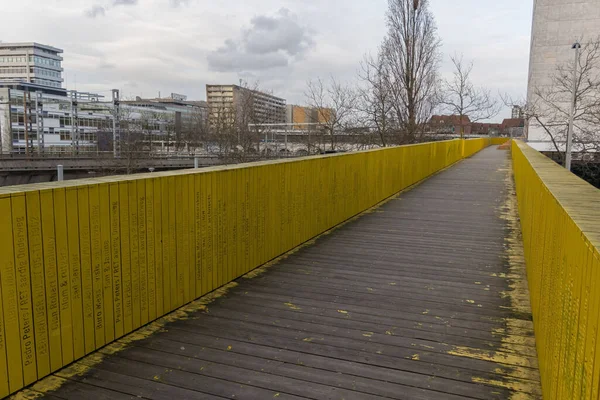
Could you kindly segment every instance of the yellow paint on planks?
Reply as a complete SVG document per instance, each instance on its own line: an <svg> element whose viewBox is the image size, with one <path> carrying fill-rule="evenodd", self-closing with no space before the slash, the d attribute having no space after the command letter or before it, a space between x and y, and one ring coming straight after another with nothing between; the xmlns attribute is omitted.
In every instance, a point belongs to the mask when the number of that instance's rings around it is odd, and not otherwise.
<svg viewBox="0 0 600 400"><path fill-rule="evenodd" d="M3 315L1 324L0 341L0 378L0 396L5 397L11 392L23 386L23 378L22 357L20 345L21 339L19 328L19 319L18 284L13 237L13 223L10 197L0 198L0 255L0 264L1 302L0 311ZM22 304L30 307L30 303L26 302Z"/></svg>
<svg viewBox="0 0 600 400"><path fill-rule="evenodd" d="M83 309L84 337L85 352L90 353L96 349L95 338L94 303L93 292L93 279L91 255L91 235L90 224L89 201L89 192L87 187L81 187L77 189L78 203L78 218L80 241L81 270Z"/></svg>
<svg viewBox="0 0 600 400"><path fill-rule="evenodd" d="M111 237L112 230L111 225L111 207L109 187L108 183L103 183L98 186L99 201L98 206L100 225L101 256L102 293L103 305L105 343L111 343L115 338L114 300L113 295L113 279L112 260Z"/></svg>
<svg viewBox="0 0 600 400"><path fill-rule="evenodd" d="M66 233L68 244L68 260L70 285L72 332L73 338L73 359L78 359L84 356L85 352L85 340L83 316L83 303L82 290L81 267L79 224L77 188L67 188L65 196L66 206Z"/></svg>
<svg viewBox="0 0 600 400"><path fill-rule="evenodd" d="M35 355L37 363L37 375L38 379L51 373L50 360L50 349L46 305L46 288L44 282L44 266L41 221L41 212L39 192L29 192L25 194L27 209L27 226L29 254L29 267L31 279L31 290L33 302L33 319L35 343L33 351Z"/></svg>
<svg viewBox="0 0 600 400"><path fill-rule="evenodd" d="M73 306L71 298L72 293L71 288L72 281L71 277L69 253L67 227L66 193L65 189L53 189L54 207L54 221L56 252L58 297L59 301L60 319L60 333L62 356L62 365L70 363L74 360L74 340L72 318L72 312Z"/></svg>

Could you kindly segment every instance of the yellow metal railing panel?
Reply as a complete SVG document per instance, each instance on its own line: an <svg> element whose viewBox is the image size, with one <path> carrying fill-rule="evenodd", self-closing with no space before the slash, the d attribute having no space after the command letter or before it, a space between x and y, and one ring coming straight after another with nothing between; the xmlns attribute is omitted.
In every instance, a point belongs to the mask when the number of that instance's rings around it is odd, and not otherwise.
<svg viewBox="0 0 600 400"><path fill-rule="evenodd" d="M0 397L4 397L195 299L216 289L465 157L469 157L492 143L490 138L436 142L361 152L201 169L17 186L0 188Z"/></svg>
<svg viewBox="0 0 600 400"><path fill-rule="evenodd" d="M546 399L597 399L600 380L600 354L598 350L600 329L600 258L598 250L600 246L600 191L577 177L522 142L513 142L512 149L515 178L523 238L543 393Z"/></svg>

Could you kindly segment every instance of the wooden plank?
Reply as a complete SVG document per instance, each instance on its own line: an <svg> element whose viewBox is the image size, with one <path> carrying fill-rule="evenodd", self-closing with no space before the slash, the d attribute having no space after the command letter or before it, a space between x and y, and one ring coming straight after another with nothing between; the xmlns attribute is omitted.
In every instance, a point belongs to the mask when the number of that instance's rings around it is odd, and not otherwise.
<svg viewBox="0 0 600 400"><path fill-rule="evenodd" d="M139 257L139 229L138 204L137 185L135 181L130 181L128 184L129 206L129 229L130 251L130 264L132 307L132 329L135 330L141 326L141 309L140 280Z"/></svg>
<svg viewBox="0 0 600 400"><path fill-rule="evenodd" d="M131 246L130 233L131 229L130 225L129 184L126 182L119 182L119 206L120 246L121 261L123 301L123 334L133 331L133 298L131 268Z"/></svg>
<svg viewBox="0 0 600 400"><path fill-rule="evenodd" d="M165 314L171 311L171 285L170 281L172 264L171 266L170 256L171 250L170 239L169 204L170 206L168 178L161 178L161 224L162 234L163 276L163 309Z"/></svg>
<svg viewBox="0 0 600 400"><path fill-rule="evenodd" d="M113 284L112 280L113 276L111 240L112 229L110 193L110 189L107 183L98 184L99 204L100 230L101 250L102 286L103 310L104 320L105 340L107 344L114 340L115 335L114 308L115 304L113 296Z"/></svg>
<svg viewBox="0 0 600 400"><path fill-rule="evenodd" d="M141 325L144 325L149 322L148 278L147 249L147 226L146 203L146 180L141 179L137 181L137 206L138 234L139 250L138 255L139 277L140 318Z"/></svg>
<svg viewBox="0 0 600 400"><path fill-rule="evenodd" d="M154 321L157 317L157 306L156 283L155 249L155 223L156 219L155 214L155 201L154 184L153 180L146 180L146 203L145 207L146 211L146 243L147 255L146 259L147 269L147 278L148 308L148 315L149 321Z"/></svg>
<svg viewBox="0 0 600 400"><path fill-rule="evenodd" d="M112 285L113 312L114 318L114 337L119 338L125 333L124 322L123 297L122 261L121 254L121 228L120 224L121 220L121 205L119 184L116 181L109 184L110 210L109 214L110 220L110 249L112 269L111 271Z"/></svg>
<svg viewBox="0 0 600 400"><path fill-rule="evenodd" d="M73 359L80 359L85 353L85 339L83 315L83 302L82 287L81 264L80 247L78 199L76 188L66 188L66 234L68 242L68 253L71 305L72 330L73 340Z"/></svg>
<svg viewBox="0 0 600 400"><path fill-rule="evenodd" d="M93 185L89 187L89 214L90 236L91 270L93 297L95 349L100 348L106 344L105 310L104 293L103 270L102 245L102 240L100 195L100 191L98 185Z"/></svg>
<svg viewBox="0 0 600 400"><path fill-rule="evenodd" d="M0 252L3 256L0 260L0 277L2 306L0 307L2 312L2 343L0 351L0 376L4 377L0 383L0 396L5 396L24 385L23 378L23 360L21 352L21 337L19 327L19 312L20 308L17 285L17 273L15 259L15 250L13 236L13 226L11 197L0 197ZM21 304L31 312L30 295L28 290L25 300L29 300Z"/></svg>
<svg viewBox="0 0 600 400"><path fill-rule="evenodd" d="M50 373L50 352L47 311L43 251L40 198L39 192L28 192L26 196L27 212L26 210L29 256L29 264L31 279L31 288L33 300L34 331L35 343L35 352L37 368L37 377L42 378Z"/></svg>
<svg viewBox="0 0 600 400"><path fill-rule="evenodd" d="M163 178L155 178L153 183L154 191L154 226L155 235L154 239L155 243L154 247L155 253L155 272L156 310L157 316L161 316L165 314L164 309L164 283L163 260L163 245L162 241L163 233L163 224L162 212L163 196L161 183Z"/></svg>
<svg viewBox="0 0 600 400"><path fill-rule="evenodd" d="M95 338L95 318L94 303L91 240L90 214L89 201L89 192L88 187L80 187L77 189L78 203L78 218L80 241L81 267L83 313L84 333L85 353L90 353L96 349Z"/></svg>
<svg viewBox="0 0 600 400"><path fill-rule="evenodd" d="M74 349L75 345L73 332L72 313L73 306L71 296L72 291L71 286L72 281L70 267L67 226L66 191L62 189L53 189L54 207L54 222L56 246L57 278L60 318L60 332L62 355L62 366L71 363L74 359Z"/></svg>
<svg viewBox="0 0 600 400"><path fill-rule="evenodd" d="M178 269L180 261L178 257L177 244L178 237L177 230L177 220L176 213L177 207L176 184L175 177L171 176L168 179L168 192L169 200L168 215L169 227L168 231L169 235L169 259L170 265L169 269L170 279L169 277L170 287L169 291L170 295L170 311L171 311L181 306L179 292L180 294L180 285L178 285Z"/></svg>

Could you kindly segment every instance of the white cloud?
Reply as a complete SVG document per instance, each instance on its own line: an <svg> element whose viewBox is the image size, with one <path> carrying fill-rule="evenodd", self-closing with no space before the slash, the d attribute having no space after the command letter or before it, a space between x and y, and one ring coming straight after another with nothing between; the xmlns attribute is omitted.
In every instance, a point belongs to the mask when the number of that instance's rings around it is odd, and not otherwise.
<svg viewBox="0 0 600 400"><path fill-rule="evenodd" d="M235 83L240 78L259 81L259 85L292 102L302 102L306 80L333 75L343 81L353 80L364 52L376 50L385 32L385 0L366 1L362 0L236 0L218 1L196 0L46 0L5 1L2 7L3 41L35 41L65 49L64 64L69 86L73 88L76 76L78 90L98 91L108 95L113 87L123 89L126 95L152 95L175 92L188 94L192 98L205 98L205 83ZM475 61L474 78L477 84L501 91L508 91L515 97L523 96L526 86L532 4L518 0L492 2L477 0L429 0L438 23L445 59L456 51ZM450 72L447 61L443 66L445 73ZM26 15L29 24L21 24Z"/></svg>

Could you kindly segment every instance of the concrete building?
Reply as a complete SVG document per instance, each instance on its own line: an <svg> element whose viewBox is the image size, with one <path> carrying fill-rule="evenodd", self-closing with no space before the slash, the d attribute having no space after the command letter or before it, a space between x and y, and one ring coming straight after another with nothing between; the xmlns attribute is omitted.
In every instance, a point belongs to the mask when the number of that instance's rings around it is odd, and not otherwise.
<svg viewBox="0 0 600 400"><path fill-rule="evenodd" d="M42 88L61 89L63 84L62 71L63 73L62 63L63 59L61 55L63 50L50 46L34 43L4 43L0 42L0 85L14 85L26 83Z"/></svg>
<svg viewBox="0 0 600 400"><path fill-rule="evenodd" d="M210 120L213 121L224 117L231 120L235 119L235 113L239 113L244 106L249 105L253 106L253 115L256 123L265 124L281 124L286 122L286 100L263 92L253 90L237 85L206 85L207 97L207 101L209 109Z"/></svg>
<svg viewBox="0 0 600 400"><path fill-rule="evenodd" d="M112 152L113 122L115 112L115 103L103 100L100 95L70 91L65 95L61 95L0 87L0 154L49 153L69 153L75 150L80 153ZM182 128L196 118L206 119L207 107L205 102L182 101L171 99L156 99L146 100L139 98L137 100L120 102L119 106L117 130L123 139L127 133L138 135L143 143L139 146L140 150L157 152L169 150L175 143Z"/></svg>
<svg viewBox="0 0 600 400"><path fill-rule="evenodd" d="M536 89L542 90L551 84L552 77L559 65L566 65L573 62L574 56L573 43L579 41L583 44L600 37L600 2L596 0L535 0L534 7L527 102L531 105L537 104ZM530 144L535 148L541 151L555 151L549 137L542 127L536 125L535 121L530 121L527 134ZM544 110L540 110L542 115ZM564 147L564 143L560 144Z"/></svg>

